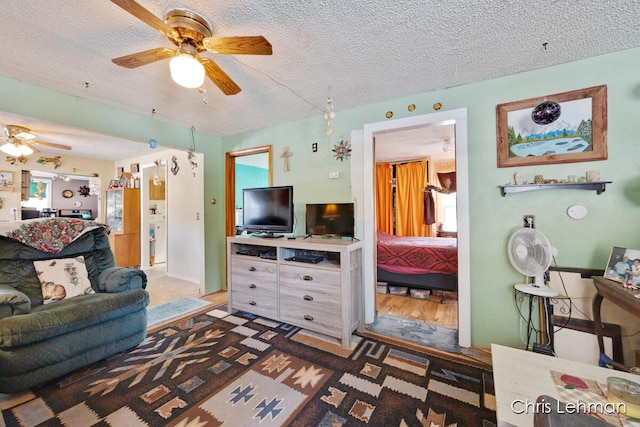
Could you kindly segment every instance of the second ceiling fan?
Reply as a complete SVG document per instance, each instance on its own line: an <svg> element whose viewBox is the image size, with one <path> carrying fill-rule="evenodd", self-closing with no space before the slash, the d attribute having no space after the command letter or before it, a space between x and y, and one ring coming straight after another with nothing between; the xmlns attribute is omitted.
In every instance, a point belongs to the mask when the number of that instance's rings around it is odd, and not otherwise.
<svg viewBox="0 0 640 427"><path fill-rule="evenodd" d="M115 64L128 68L134 68L162 60L171 58L170 68L172 77L176 83L189 88L196 88L202 86L205 74L225 95L234 95L240 92L241 88L210 58L199 56L199 53L206 51L217 54L237 54L272 55L272 45L262 36L243 36L214 38L210 27L205 19L193 11L182 9L173 9L166 14L164 21L154 15L134 0L110 0L114 3L148 25L165 35L177 48L173 49L160 47L116 58L112 60Z"/></svg>

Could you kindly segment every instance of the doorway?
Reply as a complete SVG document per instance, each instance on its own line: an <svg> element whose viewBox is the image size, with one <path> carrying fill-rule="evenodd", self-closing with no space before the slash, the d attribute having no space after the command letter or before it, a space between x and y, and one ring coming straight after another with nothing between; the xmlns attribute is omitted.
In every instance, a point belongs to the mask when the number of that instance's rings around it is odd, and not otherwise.
<svg viewBox="0 0 640 427"><path fill-rule="evenodd" d="M226 153L225 163L226 189L225 199L226 215L225 224L226 236L235 236L238 232L239 220L241 201L238 196L239 191L243 188L266 186L272 186L272 147L269 145L234 151ZM255 172L256 180L251 183L252 181L238 182L237 176L241 167L246 171L257 169ZM263 172L266 168L266 178ZM245 173L242 175L253 175Z"/></svg>
<svg viewBox="0 0 640 427"><path fill-rule="evenodd" d="M362 130L351 131L352 147L352 159L351 178L353 198L359 203L356 212L356 236L363 241L363 277L365 285L364 290L364 322L369 325L376 320L376 270L375 266L376 255L375 202L375 176L374 139L376 135L401 129L407 129L423 126L442 124L453 124L455 128L455 142L457 185L457 232L458 254L458 342L461 347L471 347L470 278L469 207L468 180L468 159L467 110L463 108L454 110L388 121L365 124Z"/></svg>
<svg viewBox="0 0 640 427"><path fill-rule="evenodd" d="M449 273L456 270L456 236L457 232L455 188L441 181L455 173L455 126L451 124L437 124L396 130L374 135L374 155L376 167L376 197L375 201L378 256L376 290L376 314L404 324L403 320L411 320L450 330L458 330L457 277Z"/></svg>

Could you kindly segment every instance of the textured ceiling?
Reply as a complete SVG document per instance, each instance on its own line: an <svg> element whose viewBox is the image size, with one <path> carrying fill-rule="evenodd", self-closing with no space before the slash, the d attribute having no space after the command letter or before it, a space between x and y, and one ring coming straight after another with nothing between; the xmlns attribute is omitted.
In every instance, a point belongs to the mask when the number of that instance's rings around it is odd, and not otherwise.
<svg viewBox="0 0 640 427"><path fill-rule="evenodd" d="M175 6L194 10L209 20L215 36L264 35L273 45L273 56L263 56L202 54L214 59L243 90L235 96L225 96L211 83L206 83L206 93L182 88L170 80L167 60L134 69L121 68L110 62L113 58L157 47L174 47L164 36L108 0L23 0L3 2L0 29L0 74L145 115L155 111L156 118L221 137L323 114L326 97L333 97L336 112L358 106L512 74L640 46L640 8L635 0L562 0L543 2L519 0L412 0L307 1L185 0L178 2L162 0L137 0L141 5L160 18Z"/></svg>

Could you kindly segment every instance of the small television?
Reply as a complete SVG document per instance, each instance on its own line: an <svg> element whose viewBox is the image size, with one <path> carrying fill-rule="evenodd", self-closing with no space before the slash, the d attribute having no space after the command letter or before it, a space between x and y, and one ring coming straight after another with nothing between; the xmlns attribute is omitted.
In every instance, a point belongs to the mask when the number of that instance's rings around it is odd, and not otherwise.
<svg viewBox="0 0 640 427"><path fill-rule="evenodd" d="M306 234L311 236L315 235L344 237L354 237L354 203L332 203L330 204L306 204Z"/></svg>
<svg viewBox="0 0 640 427"><path fill-rule="evenodd" d="M262 237L283 237L274 233L289 233L293 232L294 215L293 202L293 186L280 186L274 187L253 188L243 189L243 208L242 212L243 224L243 230L253 233L258 233Z"/></svg>

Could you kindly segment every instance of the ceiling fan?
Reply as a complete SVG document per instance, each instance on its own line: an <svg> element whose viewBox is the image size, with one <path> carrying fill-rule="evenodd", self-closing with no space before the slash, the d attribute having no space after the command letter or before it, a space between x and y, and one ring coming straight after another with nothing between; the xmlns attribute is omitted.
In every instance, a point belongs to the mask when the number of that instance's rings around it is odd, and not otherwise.
<svg viewBox="0 0 640 427"><path fill-rule="evenodd" d="M272 45L262 36L245 36L213 38L211 28L205 19L193 11L182 9L173 9L166 13L164 21L154 15L134 0L112 0L112 2L153 28L165 35L178 48L174 49L162 47L148 50L112 59L115 64L128 68L134 68L170 58L170 69L173 80L177 83L188 88L196 88L201 87L204 81L205 75L226 95L236 95L241 89L212 59L199 56L199 53L206 51L216 54L237 54L272 55Z"/></svg>
<svg viewBox="0 0 640 427"><path fill-rule="evenodd" d="M71 150L71 146L60 144L36 140L37 136L31 133L31 130L25 127L17 125L6 125L2 127L6 137L0 137L0 150L15 158L27 156L32 154L37 151L39 151L36 146L43 146L65 150Z"/></svg>

